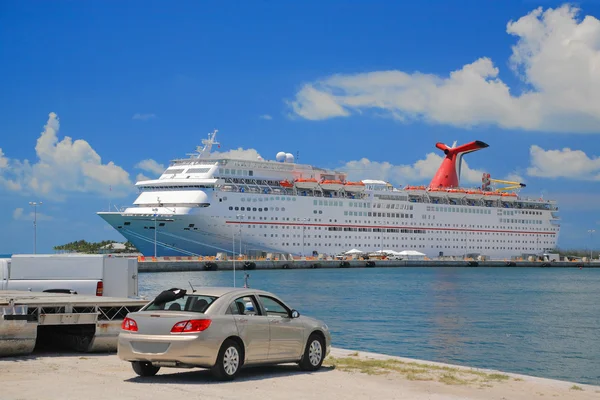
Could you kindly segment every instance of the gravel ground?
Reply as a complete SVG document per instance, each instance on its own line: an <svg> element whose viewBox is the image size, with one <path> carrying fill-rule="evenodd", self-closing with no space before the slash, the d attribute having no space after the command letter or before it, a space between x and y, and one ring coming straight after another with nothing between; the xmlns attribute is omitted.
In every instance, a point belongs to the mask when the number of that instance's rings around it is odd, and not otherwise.
<svg viewBox="0 0 600 400"><path fill-rule="evenodd" d="M373 374L349 370L339 364L334 368L330 360L320 371L312 373L301 372L295 365L251 368L242 371L236 381L223 383L215 381L207 370L161 369L156 377L146 378L137 377L127 362L123 362L114 354L72 354L45 353L28 356L0 359L0 399L5 400L21 400L84 399L88 400L180 398L269 400L280 399L403 399L419 400L424 399L503 399L528 400L536 398L567 399L600 399L600 387L511 374L500 373L508 377L501 381L445 383L438 378L449 374L464 375L458 370L473 371L467 368L451 366L454 373L442 370L426 376L428 380L418 379L396 371ZM361 360L395 360L408 363L416 361L400 358L333 348L331 355L339 360L346 358ZM418 361L420 365L443 366L443 364Z"/></svg>

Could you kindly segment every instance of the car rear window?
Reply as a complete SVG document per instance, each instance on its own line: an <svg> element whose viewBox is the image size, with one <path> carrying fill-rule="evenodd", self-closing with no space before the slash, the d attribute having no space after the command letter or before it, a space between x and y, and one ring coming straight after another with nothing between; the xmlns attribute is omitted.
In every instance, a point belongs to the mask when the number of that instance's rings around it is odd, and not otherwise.
<svg viewBox="0 0 600 400"><path fill-rule="evenodd" d="M188 295L184 295L184 296L171 301L157 303L156 300L152 302L144 309L150 311L156 310L169 311L186 311L204 313L208 308L218 297L192 294Z"/></svg>

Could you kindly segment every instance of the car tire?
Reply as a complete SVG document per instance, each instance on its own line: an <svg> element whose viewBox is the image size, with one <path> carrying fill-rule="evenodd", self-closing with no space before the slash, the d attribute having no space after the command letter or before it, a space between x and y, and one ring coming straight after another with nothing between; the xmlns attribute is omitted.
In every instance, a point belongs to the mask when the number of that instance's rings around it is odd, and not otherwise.
<svg viewBox="0 0 600 400"><path fill-rule="evenodd" d="M152 364L148 362L135 361L131 363L132 365L133 370L135 371L137 375L144 377L148 377L156 375L159 370L160 370L160 367L153 366Z"/></svg>
<svg viewBox="0 0 600 400"><path fill-rule="evenodd" d="M219 380L226 381L233 380L238 374L242 363L241 354L241 350L239 344L233 340L229 339L222 344L215 364L211 370L213 376Z"/></svg>
<svg viewBox="0 0 600 400"><path fill-rule="evenodd" d="M324 339L320 335L316 334L312 334L309 338L307 342L304 354L299 364L300 368L305 371L315 371L320 369L325 357L325 346Z"/></svg>

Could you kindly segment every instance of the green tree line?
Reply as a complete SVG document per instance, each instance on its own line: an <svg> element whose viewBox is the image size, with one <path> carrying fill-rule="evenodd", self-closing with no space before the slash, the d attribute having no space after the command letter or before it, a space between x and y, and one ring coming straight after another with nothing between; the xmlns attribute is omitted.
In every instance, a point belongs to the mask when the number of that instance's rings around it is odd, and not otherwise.
<svg viewBox="0 0 600 400"><path fill-rule="evenodd" d="M118 242L111 240L106 240L98 242L88 242L84 240L79 240L62 245L58 245L53 247L54 251L74 252L88 254L98 254L105 246L113 244ZM132 243L126 241L125 246L125 250L113 250L109 252L117 253L126 252L124 253L136 252L138 251Z"/></svg>

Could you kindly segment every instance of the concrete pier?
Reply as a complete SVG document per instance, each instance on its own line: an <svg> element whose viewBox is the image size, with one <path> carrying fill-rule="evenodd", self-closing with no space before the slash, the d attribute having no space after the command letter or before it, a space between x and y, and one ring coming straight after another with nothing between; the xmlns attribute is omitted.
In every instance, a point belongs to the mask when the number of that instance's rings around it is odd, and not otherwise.
<svg viewBox="0 0 600 400"><path fill-rule="evenodd" d="M557 261L553 262L488 260L484 261L464 260L294 260L290 261L282 260L273 261L261 260L235 261L235 268L240 270L289 269L340 268L395 268L418 267L475 267L479 268L502 267L527 268L600 268L600 262L577 262ZM158 259L154 261L139 261L138 266L140 272L161 272L233 270L234 261L208 260L162 260Z"/></svg>

